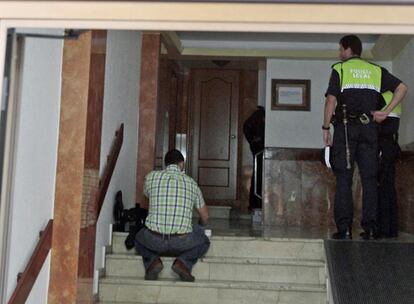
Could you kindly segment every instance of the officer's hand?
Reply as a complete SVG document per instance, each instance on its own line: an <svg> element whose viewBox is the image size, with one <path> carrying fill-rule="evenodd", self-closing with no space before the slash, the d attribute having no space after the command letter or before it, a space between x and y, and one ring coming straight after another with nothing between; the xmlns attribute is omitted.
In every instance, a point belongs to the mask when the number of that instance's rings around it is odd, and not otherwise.
<svg viewBox="0 0 414 304"><path fill-rule="evenodd" d="M375 122L380 123L386 119L388 115L388 113L384 111L376 111L372 112L372 113L374 121L377 121Z"/></svg>
<svg viewBox="0 0 414 304"><path fill-rule="evenodd" d="M331 134L329 130L323 130L323 139L325 146L330 146L332 145L332 141Z"/></svg>

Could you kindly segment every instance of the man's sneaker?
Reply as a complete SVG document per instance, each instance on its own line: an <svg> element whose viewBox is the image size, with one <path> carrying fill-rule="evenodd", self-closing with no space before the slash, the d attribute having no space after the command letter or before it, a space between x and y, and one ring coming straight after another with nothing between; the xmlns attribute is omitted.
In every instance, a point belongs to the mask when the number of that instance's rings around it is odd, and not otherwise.
<svg viewBox="0 0 414 304"><path fill-rule="evenodd" d="M181 280L183 281L190 282L194 282L195 279L194 276L192 276L190 272L182 261L178 259L176 259L173 264L172 266L172 270L177 274L178 274Z"/></svg>
<svg viewBox="0 0 414 304"><path fill-rule="evenodd" d="M162 260L161 262L160 258L157 258L148 268L146 271L145 276L145 280L157 280L158 278L159 273L162 271L163 267Z"/></svg>

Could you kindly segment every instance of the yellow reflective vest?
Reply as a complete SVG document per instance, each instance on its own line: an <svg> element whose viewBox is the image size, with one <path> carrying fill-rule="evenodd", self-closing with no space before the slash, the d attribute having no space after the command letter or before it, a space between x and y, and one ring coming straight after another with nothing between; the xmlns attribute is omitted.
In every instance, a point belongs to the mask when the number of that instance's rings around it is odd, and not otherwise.
<svg viewBox="0 0 414 304"><path fill-rule="evenodd" d="M381 67L363 60L358 57L354 57L342 62L340 62L333 65L333 69L337 71L339 75L341 90L341 92L348 89L368 89L373 90L380 93L381 87Z"/></svg>
<svg viewBox="0 0 414 304"><path fill-rule="evenodd" d="M386 104L382 109L383 110L385 110L392 100L393 94L391 91L387 91L387 92L382 93L382 95L384 99ZM401 103L399 103L392 111L388 116L391 117L395 117L399 118L401 115L402 111L401 107Z"/></svg>

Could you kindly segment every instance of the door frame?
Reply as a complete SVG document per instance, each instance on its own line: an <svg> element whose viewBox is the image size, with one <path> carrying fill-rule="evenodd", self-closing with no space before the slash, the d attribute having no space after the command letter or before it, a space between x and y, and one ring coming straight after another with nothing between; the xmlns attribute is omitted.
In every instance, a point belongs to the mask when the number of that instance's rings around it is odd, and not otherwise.
<svg viewBox="0 0 414 304"><path fill-rule="evenodd" d="M18 132L18 127L20 119L20 94L22 54L24 47L24 40L17 38L16 33L12 33L11 41L12 45L11 49L9 89L8 91L6 119L6 126L4 142L4 158L1 182L0 223L0 267L3 271L0 274L0 302L5 302L5 290L7 286L8 262L10 254L7 247L10 241L10 225L12 205L10 203L11 196L14 185L12 181L15 173L16 143L16 139ZM3 71L6 63L4 59L3 65L0 64L1 83L3 84ZM0 48L6 50L6 47L7 37ZM1 34L4 29L0 23ZM0 97L4 92L0 89ZM6 38L8 32L6 27Z"/></svg>

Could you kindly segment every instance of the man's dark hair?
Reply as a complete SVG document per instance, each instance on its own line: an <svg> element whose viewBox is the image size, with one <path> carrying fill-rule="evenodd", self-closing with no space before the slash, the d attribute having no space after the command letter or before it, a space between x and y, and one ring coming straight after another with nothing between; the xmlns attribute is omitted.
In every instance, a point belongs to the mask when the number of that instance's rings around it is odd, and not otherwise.
<svg viewBox="0 0 414 304"><path fill-rule="evenodd" d="M361 55L362 51L362 43L360 39L355 35L347 35L343 37L342 37L339 43L345 49L351 48L353 54L359 56Z"/></svg>
<svg viewBox="0 0 414 304"><path fill-rule="evenodd" d="M182 154L179 150L173 149L166 153L164 160L165 166L167 166L173 164L177 164L181 162L184 162L184 158Z"/></svg>

